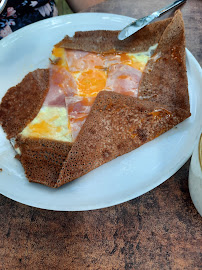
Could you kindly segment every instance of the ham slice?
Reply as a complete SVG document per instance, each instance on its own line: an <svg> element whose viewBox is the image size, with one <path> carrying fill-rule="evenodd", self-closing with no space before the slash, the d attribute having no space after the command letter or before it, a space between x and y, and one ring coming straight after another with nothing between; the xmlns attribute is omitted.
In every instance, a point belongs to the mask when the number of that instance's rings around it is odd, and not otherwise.
<svg viewBox="0 0 202 270"><path fill-rule="evenodd" d="M131 95L129 96L137 97L138 93L138 87L141 76L142 73L138 70L130 66L121 64L116 64L118 65L112 65L109 69L108 77L107 82L106 89L109 90L126 95Z"/></svg>
<svg viewBox="0 0 202 270"><path fill-rule="evenodd" d="M95 97L87 97L87 98L79 96L75 96L73 97L66 97L65 100L67 108L69 119L69 126L71 130L71 133L73 141L75 140L88 115L93 104L95 99Z"/></svg>
<svg viewBox="0 0 202 270"><path fill-rule="evenodd" d="M104 66L104 62L102 56L94 53L89 53L81 51L71 50L67 50L66 53L66 60L68 64L68 67L70 72L83 71L83 70L97 68L97 67L101 68Z"/></svg>
<svg viewBox="0 0 202 270"><path fill-rule="evenodd" d="M65 101L65 97L68 96L73 96L77 91L77 85L74 78L71 74L71 73L67 71L64 67L57 66L55 65L51 65L50 70L50 82L49 91L47 95L43 105L50 106L55 106L64 107L66 106Z"/></svg>
<svg viewBox="0 0 202 270"><path fill-rule="evenodd" d="M104 64L106 68L107 68L111 66L111 65L120 64L121 64L121 54L107 54L105 55Z"/></svg>

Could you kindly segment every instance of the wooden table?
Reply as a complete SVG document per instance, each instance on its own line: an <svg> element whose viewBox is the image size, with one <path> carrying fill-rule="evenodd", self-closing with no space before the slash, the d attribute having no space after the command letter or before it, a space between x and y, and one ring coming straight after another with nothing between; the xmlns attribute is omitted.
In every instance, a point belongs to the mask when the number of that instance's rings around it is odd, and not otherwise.
<svg viewBox="0 0 202 270"><path fill-rule="evenodd" d="M68 269L82 270L87 269L141 269L146 270L161 269L165 270L174 269L200 269L201 263L201 218L195 209L190 198L188 187L188 175L190 159L175 175L155 189L140 197L120 205L100 210L84 212L57 212L42 210L26 206L0 195L0 269ZM202 0L190 0L182 8L185 21L187 41L187 46L202 65L202 56L201 52L202 42ZM107 12L139 17L148 13L171 2L164 0L110 0L86 10L92 12Z"/></svg>

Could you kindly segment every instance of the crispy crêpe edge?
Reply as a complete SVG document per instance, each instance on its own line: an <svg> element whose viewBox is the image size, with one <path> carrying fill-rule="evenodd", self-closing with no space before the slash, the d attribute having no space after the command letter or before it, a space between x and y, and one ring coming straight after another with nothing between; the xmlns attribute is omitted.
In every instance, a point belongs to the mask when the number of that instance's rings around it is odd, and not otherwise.
<svg viewBox="0 0 202 270"><path fill-rule="evenodd" d="M28 138L18 135L16 141L16 146L19 147L21 154L19 157L20 161L22 164L25 171L26 176L30 182L34 182L42 184L50 187L54 187L56 183L64 162L71 148L72 144L67 142L46 139Z"/></svg>
<svg viewBox="0 0 202 270"><path fill-rule="evenodd" d="M104 91L99 93L88 117L71 149L60 173L59 178L55 187L58 187L77 178L82 176L105 163L110 161L117 157L133 150L154 139L183 121L191 115L190 111L187 79L185 57L185 44L184 25L181 12L177 11L160 38L158 45L151 59L149 60L143 73L139 87L138 99L128 96L124 96L117 93Z"/></svg>
<svg viewBox="0 0 202 270"><path fill-rule="evenodd" d="M119 31L100 30L92 31L76 32L73 37L65 36L65 38L54 46L69 49L86 51L90 52L101 53L109 53L114 52L118 53L125 52L134 53L147 51L152 46L158 43L165 29L171 21L173 19L169 18L164 20L152 23L139 31L125 40L121 41L117 38Z"/></svg>
<svg viewBox="0 0 202 270"><path fill-rule="evenodd" d="M6 132L8 139L14 138L36 117L43 103L48 92L49 86L49 69L38 69L34 71L29 73L28 73L20 83L15 86L10 88L2 99L0 106L0 122L4 131Z"/></svg>

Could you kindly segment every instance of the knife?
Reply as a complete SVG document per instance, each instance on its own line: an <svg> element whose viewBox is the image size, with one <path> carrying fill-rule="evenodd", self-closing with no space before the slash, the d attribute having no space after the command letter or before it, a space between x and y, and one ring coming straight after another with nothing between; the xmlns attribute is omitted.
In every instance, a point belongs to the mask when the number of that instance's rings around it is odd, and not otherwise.
<svg viewBox="0 0 202 270"><path fill-rule="evenodd" d="M7 2L7 0L3 0L1 1L0 2L0 14L1 14L5 7Z"/></svg>
<svg viewBox="0 0 202 270"><path fill-rule="evenodd" d="M156 11L150 15L139 19L134 21L128 25L118 34L118 38L119 40L123 40L130 36L144 27L150 23L156 18L157 18L166 12L173 8L182 4L186 2L188 0L178 0L172 3L172 4L157 11Z"/></svg>

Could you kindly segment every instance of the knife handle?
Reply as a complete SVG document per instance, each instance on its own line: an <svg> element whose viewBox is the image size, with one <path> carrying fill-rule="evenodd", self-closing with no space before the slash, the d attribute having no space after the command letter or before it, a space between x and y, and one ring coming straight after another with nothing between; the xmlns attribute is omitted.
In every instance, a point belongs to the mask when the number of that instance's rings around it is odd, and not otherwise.
<svg viewBox="0 0 202 270"><path fill-rule="evenodd" d="M153 13L154 15L155 13L156 17L159 17L160 16L171 9L180 5L186 2L188 0L178 0L174 2L166 7L163 8Z"/></svg>

